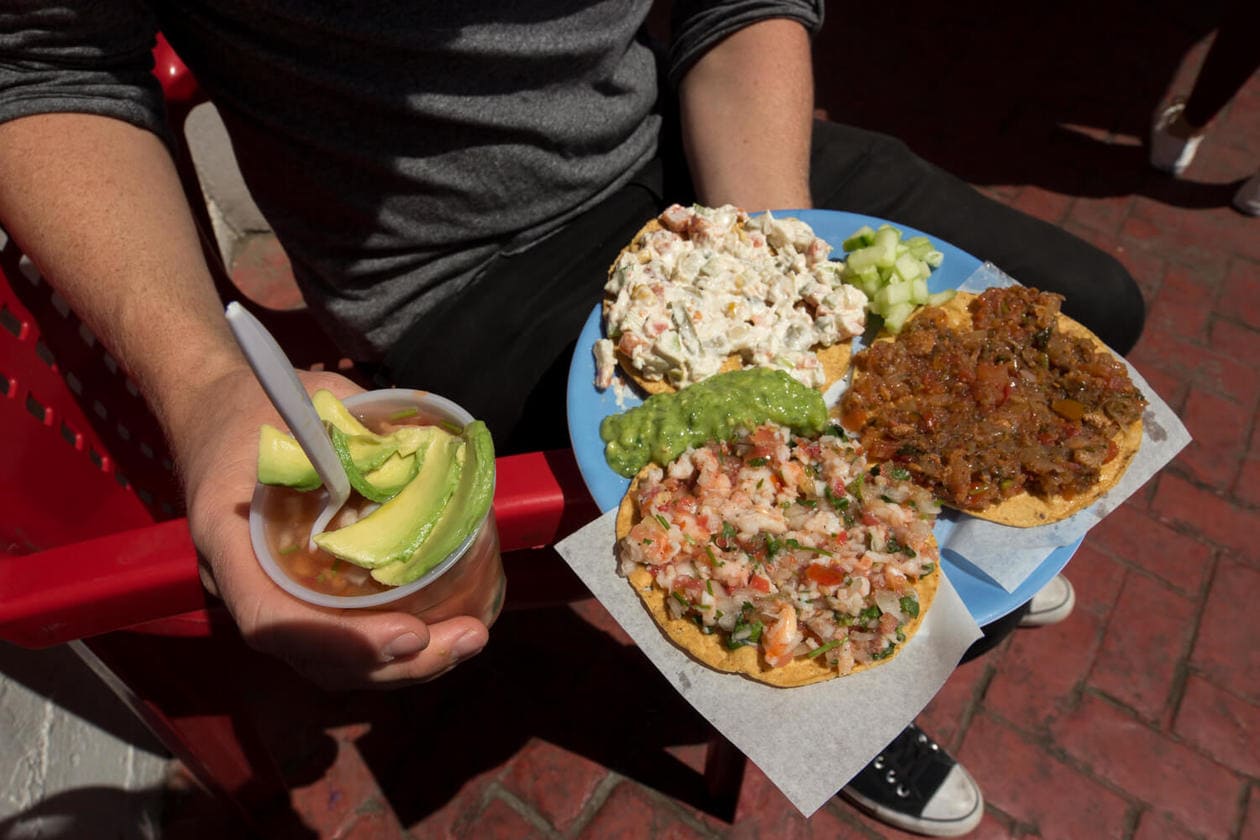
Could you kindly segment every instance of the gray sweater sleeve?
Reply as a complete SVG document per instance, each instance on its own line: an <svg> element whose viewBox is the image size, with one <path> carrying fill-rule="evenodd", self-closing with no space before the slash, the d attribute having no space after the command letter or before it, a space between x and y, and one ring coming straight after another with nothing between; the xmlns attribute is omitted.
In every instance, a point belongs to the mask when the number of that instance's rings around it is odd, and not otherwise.
<svg viewBox="0 0 1260 840"><path fill-rule="evenodd" d="M69 112L93 114L120 119L168 139L161 88L151 71L156 24L143 4L129 0L87 0L53 5L31 0L10 0L0 15L0 122L41 113Z"/></svg>
<svg viewBox="0 0 1260 840"><path fill-rule="evenodd" d="M673 86L677 86L683 76L704 53L720 40L758 21L773 18L784 18L798 21L813 35L821 29L824 15L824 0L677 0L672 15L672 36L668 59L668 81Z"/></svg>

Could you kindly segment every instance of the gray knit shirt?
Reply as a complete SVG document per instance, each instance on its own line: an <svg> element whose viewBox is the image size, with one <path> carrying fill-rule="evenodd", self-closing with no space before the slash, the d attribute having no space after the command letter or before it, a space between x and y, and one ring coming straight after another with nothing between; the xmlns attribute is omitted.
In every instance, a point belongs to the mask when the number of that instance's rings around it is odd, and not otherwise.
<svg viewBox="0 0 1260 840"><path fill-rule="evenodd" d="M457 293L494 255L526 247L624 184L655 153L660 120L651 112L659 90L654 54L637 39L651 0L354 3L329 0L68 0L59 4L12 0L0 12L0 121L43 112L83 112L114 117L165 135L161 92L152 75L151 48L159 29L209 93L223 117L250 192L285 247L311 309L353 358L376 359L409 324L445 295ZM718 39L757 20L773 17L796 19L815 32L822 22L821 0L677 1L667 65L672 84Z"/></svg>

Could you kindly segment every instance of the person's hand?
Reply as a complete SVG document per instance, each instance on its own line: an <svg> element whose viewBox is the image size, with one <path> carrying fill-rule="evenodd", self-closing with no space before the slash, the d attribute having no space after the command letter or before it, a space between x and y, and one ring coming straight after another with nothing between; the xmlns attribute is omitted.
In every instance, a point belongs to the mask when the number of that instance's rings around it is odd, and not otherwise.
<svg viewBox="0 0 1260 840"><path fill-rule="evenodd" d="M248 528L248 508L256 477L257 445L260 424L284 425L249 369L244 367L198 387L198 398L184 402L197 410L185 411L171 434L185 487L190 528L202 562L202 578L210 591L222 597L246 640L253 648L276 656L322 687L333 689L396 686L434 678L481 650L488 638L487 628L474 617L459 617L430 625L407 613L327 610L303 603L284 592L261 569L252 550ZM362 390L337 374L298 372L309 392L325 387L341 398Z"/></svg>

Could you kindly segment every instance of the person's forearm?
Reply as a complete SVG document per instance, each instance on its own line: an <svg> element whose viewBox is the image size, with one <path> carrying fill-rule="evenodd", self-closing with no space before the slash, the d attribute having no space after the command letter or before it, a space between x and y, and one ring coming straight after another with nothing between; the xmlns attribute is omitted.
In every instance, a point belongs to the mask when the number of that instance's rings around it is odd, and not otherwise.
<svg viewBox="0 0 1260 840"><path fill-rule="evenodd" d="M683 77L679 91L685 149L700 202L710 205L733 203L751 211L774 208L802 208L811 206L808 177L813 108L813 83L809 37L804 27L792 20L770 19L740 30L711 48Z"/></svg>
<svg viewBox="0 0 1260 840"><path fill-rule="evenodd" d="M183 191L166 147L153 134L110 118L76 114L51 114L22 118L0 126L0 221L51 283L131 374L171 434L183 425L195 389L189 385L208 382L243 364L226 325Z"/></svg>

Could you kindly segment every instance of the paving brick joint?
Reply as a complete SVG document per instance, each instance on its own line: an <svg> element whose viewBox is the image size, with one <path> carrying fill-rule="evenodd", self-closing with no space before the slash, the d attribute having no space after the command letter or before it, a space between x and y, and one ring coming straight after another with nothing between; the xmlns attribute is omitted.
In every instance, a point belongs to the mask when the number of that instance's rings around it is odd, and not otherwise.
<svg viewBox="0 0 1260 840"><path fill-rule="evenodd" d="M1173 4L1061 4L1044 20L1008 5L968 2L867 8L857 20L836 14L817 43L820 108L904 138L921 154L955 172L995 199L1065 228L1119 259L1140 283L1149 308L1148 328L1129 359L1182 418L1196 439L1181 456L1090 534L1067 570L1080 599L1072 618L1060 625L1017 632L992 653L958 669L919 719L978 777L988 805L976 837L1260 838L1260 611L1244 607L1260 599L1260 426L1260 223L1227 207L1233 188L1260 167L1260 80L1254 77L1211 128L1199 156L1180 182L1148 170L1143 145L1150 114L1165 97L1184 90L1202 54L1214 10ZM597 603L504 617L485 654L428 688L355 702L356 735L339 739L332 761L293 789L293 812L313 837L801 837L904 837L835 799L808 820L799 815L755 767L749 766L733 817L710 814L697 794L707 727L612 630ZM348 719L343 703L316 701L279 724L278 745L329 736ZM188 826L187 814L210 806L185 800L171 814L172 837ZM283 271L274 260L252 252L253 275Z"/></svg>

